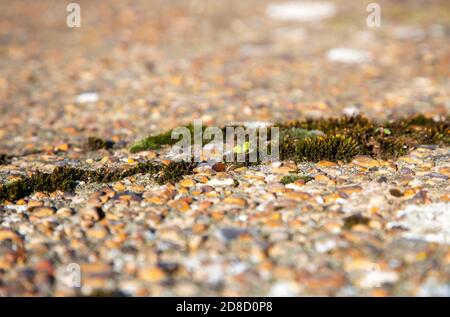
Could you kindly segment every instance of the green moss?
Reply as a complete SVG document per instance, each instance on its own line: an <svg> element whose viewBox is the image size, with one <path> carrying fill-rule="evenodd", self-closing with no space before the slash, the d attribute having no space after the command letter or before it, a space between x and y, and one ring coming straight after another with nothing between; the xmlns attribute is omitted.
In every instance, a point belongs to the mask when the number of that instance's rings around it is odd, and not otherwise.
<svg viewBox="0 0 450 317"><path fill-rule="evenodd" d="M146 137L146 138L139 140L135 142L130 146L129 151L132 153L136 153L141 151L161 149L160 148L165 145L172 145L176 144L181 139L181 135L179 139L172 139L172 134L173 130L169 130L169 131L156 135ZM191 137L191 143L194 144L194 126L191 124L184 127L189 130ZM209 143L212 139L208 139L203 136L203 145ZM202 126L202 135L207 127L208 126ZM225 133L225 128L226 127L222 128L223 133Z"/></svg>
<svg viewBox="0 0 450 317"><path fill-rule="evenodd" d="M285 185L292 183L293 183L298 180L304 180L305 182L305 183L313 179L313 178L307 175L292 174L292 175L283 176L280 182Z"/></svg>
<svg viewBox="0 0 450 317"><path fill-rule="evenodd" d="M175 182L182 178L186 174L191 173L195 163L185 162L172 162L168 165L164 165L156 162L149 161L139 163L132 167L124 170L116 169L101 168L97 170L86 170L67 166L55 168L52 173L46 173L38 172L32 176L11 182L4 185L0 186L0 201L14 201L29 195L34 192L38 191L47 192L53 192L57 190L66 191L73 191L79 182L83 181L88 183L95 182L105 183L117 181L130 176L141 173L148 173L155 177L156 181L160 184L164 184L168 182Z"/></svg>
<svg viewBox="0 0 450 317"><path fill-rule="evenodd" d="M382 158L397 157L402 156L407 154L407 146L402 139L403 138L391 137L381 137L383 138L378 138L377 141L379 143L380 149L380 155Z"/></svg>
<svg viewBox="0 0 450 317"><path fill-rule="evenodd" d="M63 166L65 167L56 167L52 173L45 173L39 172L34 175L30 178L30 185L33 190L34 191L53 192L57 190L66 191L71 191L76 187L77 181L84 180L88 172L84 170L76 168L69 167Z"/></svg>
<svg viewBox="0 0 450 317"><path fill-rule="evenodd" d="M193 168L195 167L195 163L180 161L182 162L171 162L163 168L160 175L157 179L158 184L164 184L168 182L176 182L180 180L185 175L192 173Z"/></svg>
<svg viewBox="0 0 450 317"><path fill-rule="evenodd" d="M406 154L408 148L421 144L450 144L450 133L449 116L439 122L424 116L418 116L381 124L361 116L334 119L308 119L304 121L296 121L277 125L280 129L280 160L306 161L315 162L322 160L337 161L350 161L355 155L362 154L383 158L390 157L396 157ZM97 170L85 170L68 166L58 167L51 173L43 173L39 172L32 176L11 182L0 186L0 201L13 201L26 196L35 191L52 192L56 190L69 191L73 190L79 181L92 182L113 182L140 173L152 174L158 183L163 184L180 180L184 175L192 173L195 164L191 162L172 162L166 165L156 162L141 162L130 168L124 169L117 169L101 168ZM130 149L131 152L158 148L164 145L172 145L179 141L171 138L172 130L162 134L148 137L133 144ZM91 137L88 141L88 147L92 149L108 147L107 141ZM258 165L261 161L251 162L249 153L245 153L245 161L241 163L235 163L239 166L247 166ZM294 182L299 176L290 175L283 178L282 183ZM0 162L8 160L9 156L2 154L0 158ZM193 136L193 125L187 127Z"/></svg>
<svg viewBox="0 0 450 317"><path fill-rule="evenodd" d="M346 116L339 118L315 119L307 119L303 121L292 121L285 124L279 125L280 128L299 128L309 130L318 130L323 132L326 134L333 133L337 133L344 134L343 132L348 130L350 133L354 133L350 131L373 131L377 128L374 123L368 119L362 116Z"/></svg>
<svg viewBox="0 0 450 317"><path fill-rule="evenodd" d="M382 123L378 123L361 116L324 119L309 119L302 121L295 121L285 124L279 125L281 131L294 128L310 130L319 130L324 132L326 136L339 135L353 139L358 146L358 152L355 154L369 155L373 157L385 158L396 157L407 154L407 149L420 144L450 144L450 133L449 116L443 120L437 121L422 115L395 121ZM291 144L284 144L286 153L292 153L299 145ZM291 143L296 139L289 137L281 140Z"/></svg>
<svg viewBox="0 0 450 317"><path fill-rule="evenodd" d="M32 193L32 189L29 182L29 179L25 178L23 179L16 180L14 181L0 186L0 202L2 202L6 200L11 201L13 201L19 199L28 195Z"/></svg>
<svg viewBox="0 0 450 317"><path fill-rule="evenodd" d="M342 160L347 161L358 154L381 158L397 157L406 154L408 148L421 144L450 144L449 118L438 122L424 116L418 116L380 124L362 116L322 119L307 119L303 121L296 121L275 125L280 128L281 155L282 159L293 159L297 161L316 161L322 159L327 159L333 161ZM173 145L178 141L171 138L172 130L158 135L152 136L136 142L130 148L131 153L151 149L157 149L164 145ZM193 126L187 126L193 136ZM249 163L245 165L255 165ZM221 130L225 131L226 127Z"/></svg>
<svg viewBox="0 0 450 317"><path fill-rule="evenodd" d="M46 173L38 172L32 176L20 179L6 184L0 187L0 201L9 200L7 201L12 201L20 199L36 191L53 192L57 190L70 191L74 189L77 183L77 181L84 180L89 172L81 169L66 167L56 167L52 173Z"/></svg>
<svg viewBox="0 0 450 317"><path fill-rule="evenodd" d="M136 153L142 151L151 150L155 150L160 148L165 145L173 145L177 143L180 139L172 139L172 133L173 129L168 131L157 135L149 136L141 140L136 141L130 146L129 151L132 153ZM193 141L194 129L194 125L189 125L184 127L190 131L192 143ZM205 128L207 127L203 127L203 132Z"/></svg>
<svg viewBox="0 0 450 317"><path fill-rule="evenodd" d="M93 151L101 149L109 149L113 147L114 143L114 142L95 137L89 137L85 145L86 150L91 151Z"/></svg>
<svg viewBox="0 0 450 317"><path fill-rule="evenodd" d="M291 127L287 127L280 130L280 139L283 140L288 140L286 139L295 140L301 140L309 137L313 137L325 134L321 131L317 130L309 130L301 128Z"/></svg>
<svg viewBox="0 0 450 317"><path fill-rule="evenodd" d="M446 117L444 120L436 121L431 118L428 118L422 115L418 115L411 118L406 118L401 120L390 122L386 126L393 131L393 135L406 137L414 142L418 144L443 144L450 145L450 117Z"/></svg>
<svg viewBox="0 0 450 317"><path fill-rule="evenodd" d="M422 126L432 126L436 123L435 122L432 118L427 117L421 114L422 115L417 115L409 118L405 118L400 120L392 121L392 125L391 126L395 127L399 127L408 128L408 127L413 125Z"/></svg>
<svg viewBox="0 0 450 317"><path fill-rule="evenodd" d="M178 141L171 138L172 134L172 130L171 130L164 133L147 137L132 144L129 150L132 153L134 153L147 150L153 150L161 148L164 145L172 145L176 143Z"/></svg>
<svg viewBox="0 0 450 317"><path fill-rule="evenodd" d="M358 143L353 138L341 135L328 135L311 138L307 138L301 141L297 141L283 140L280 146L280 156L282 160L293 160L297 162L301 162L305 161L316 162L321 160L338 161L338 160L345 161L349 161L360 152Z"/></svg>

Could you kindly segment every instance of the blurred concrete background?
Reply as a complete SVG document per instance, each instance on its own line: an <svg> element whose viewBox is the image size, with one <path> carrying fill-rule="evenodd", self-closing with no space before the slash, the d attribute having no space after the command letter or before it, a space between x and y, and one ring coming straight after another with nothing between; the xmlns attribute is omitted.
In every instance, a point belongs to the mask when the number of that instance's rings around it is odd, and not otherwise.
<svg viewBox="0 0 450 317"><path fill-rule="evenodd" d="M449 4L446 0L418 1L377 1L381 9L381 28L369 28L366 22L368 1L333 1L291 2L258 0L224 0L78 1L81 7L81 28L68 28L66 22L68 1L11 1L1 0L0 8L0 148L6 149L96 134L105 137L128 140L159 130L187 123L199 117L207 124L220 124L236 120L281 120L360 113L379 119L399 117L421 112L432 116L448 114L450 54L449 41L450 15ZM283 11L291 13L290 20L283 16ZM95 99L83 99L87 92Z"/></svg>

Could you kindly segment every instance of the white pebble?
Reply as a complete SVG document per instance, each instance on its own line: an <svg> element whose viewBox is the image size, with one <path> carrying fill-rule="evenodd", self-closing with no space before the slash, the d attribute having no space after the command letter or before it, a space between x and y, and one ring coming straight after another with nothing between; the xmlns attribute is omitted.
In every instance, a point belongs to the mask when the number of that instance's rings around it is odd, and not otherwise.
<svg viewBox="0 0 450 317"><path fill-rule="evenodd" d="M344 115L349 116L355 116L359 114L360 112L360 110L358 108L354 107L348 107L344 108L342 112L343 112Z"/></svg>
<svg viewBox="0 0 450 317"><path fill-rule="evenodd" d="M99 96L98 93L94 92L88 92L80 94L76 98L76 102L79 103L94 103L98 101L99 100Z"/></svg>
<svg viewBox="0 0 450 317"><path fill-rule="evenodd" d="M387 271L375 270L367 273L363 278L360 283L360 286L363 287L367 288L380 287L384 284L389 283L395 283L398 279L399 277L397 272L391 271Z"/></svg>
<svg viewBox="0 0 450 317"><path fill-rule="evenodd" d="M326 2L318 1L320 2L304 1L290 1L292 2L280 3L274 3L267 6L266 13L270 18L278 20L289 21L301 21L310 22L324 20L322 19L333 17L336 13L337 9L335 4L330 2Z"/></svg>
<svg viewBox="0 0 450 317"><path fill-rule="evenodd" d="M405 238L422 240L430 242L446 244L450 244L450 203L439 202L426 205L409 205L404 209L397 212L397 216L401 220L389 224L390 226L395 225L408 229L408 231L402 234Z"/></svg>
<svg viewBox="0 0 450 317"><path fill-rule="evenodd" d="M332 239L328 239L328 240L321 241L317 241L314 246L315 246L316 251L320 253L326 253L336 248L337 246L337 245L336 241Z"/></svg>
<svg viewBox="0 0 450 317"><path fill-rule="evenodd" d="M271 287L271 288L268 296L273 297L294 297L299 295L299 285L298 285L291 281L280 281L276 283Z"/></svg>
<svg viewBox="0 0 450 317"><path fill-rule="evenodd" d="M342 63L353 64L358 64L368 62L372 59L370 52L349 48L340 47L331 49L327 52L326 57L329 61Z"/></svg>
<svg viewBox="0 0 450 317"><path fill-rule="evenodd" d="M222 180L220 179L213 179L208 181L207 184L208 185L213 187L215 186L219 187L226 186L230 186L234 184L234 180L231 178L227 178Z"/></svg>

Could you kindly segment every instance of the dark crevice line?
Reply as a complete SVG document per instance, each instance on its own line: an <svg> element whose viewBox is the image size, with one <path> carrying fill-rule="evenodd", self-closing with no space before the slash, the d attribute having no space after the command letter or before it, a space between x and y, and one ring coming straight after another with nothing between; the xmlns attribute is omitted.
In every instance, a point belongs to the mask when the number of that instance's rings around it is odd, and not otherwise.
<svg viewBox="0 0 450 317"><path fill-rule="evenodd" d="M101 168L97 170L88 170L74 167L62 166L57 167L50 173L37 172L33 176L23 178L0 186L0 202L17 200L39 191L46 192L53 192L57 190L66 191L73 191L79 181L83 181L87 183L97 182L102 183L114 182L138 174L151 174L159 184L164 184L168 182L176 182L184 176L192 172L195 164L190 162L171 162L166 165L157 162L149 161L147 162L141 162L130 168L121 170L115 169Z"/></svg>
<svg viewBox="0 0 450 317"><path fill-rule="evenodd" d="M315 162L323 160L348 162L357 155L367 155L377 158L394 158L406 154L408 149L423 144L450 144L450 130L449 117L439 121L420 116L380 124L361 116L332 119L310 119L303 121L294 121L284 124L275 125L280 129L282 138L279 139L280 161L291 160L297 162ZM129 169L115 169L101 168L97 170L86 170L67 166L61 167L56 167L52 173L46 173L38 172L32 176L8 183L0 186L0 202L17 200L37 191L52 192L57 190L72 191L80 181L105 183L117 181L130 176L141 173L152 174L159 184L178 181L185 175L192 173L195 163L182 161L172 162L167 165L151 161L139 163ZM171 130L163 134L149 137L134 144L130 150L136 152L149 148L153 149L176 142L171 137ZM92 148L108 148L106 141L96 138L90 138ZM251 166L258 165L262 161L250 162L248 152L241 166ZM324 135L310 136L303 136L304 131L320 130ZM9 159L5 155L4 160ZM192 126L188 127L192 131Z"/></svg>

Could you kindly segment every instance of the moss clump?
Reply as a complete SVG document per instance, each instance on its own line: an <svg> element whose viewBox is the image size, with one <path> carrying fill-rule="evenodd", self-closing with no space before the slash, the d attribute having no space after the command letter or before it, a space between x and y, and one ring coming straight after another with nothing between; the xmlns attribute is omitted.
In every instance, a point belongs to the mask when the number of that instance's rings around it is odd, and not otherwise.
<svg viewBox="0 0 450 317"><path fill-rule="evenodd" d="M168 182L176 182L180 180L183 176L191 173L195 166L195 163L189 162L179 161L181 162L171 162L163 168L160 174L157 178L157 182L160 184L164 184Z"/></svg>
<svg viewBox="0 0 450 317"><path fill-rule="evenodd" d="M349 161L360 152L358 143L353 138L339 134L337 135L328 135L311 138L306 138L305 140L294 142L287 140L282 141L280 148L280 156L282 160L293 160L297 162L301 162L305 161L316 162L321 160L338 161L338 160L345 161Z"/></svg>
<svg viewBox="0 0 450 317"><path fill-rule="evenodd" d="M361 132L363 131L370 132L374 131L377 127L373 122L366 118L362 116L347 116L339 118L317 119L307 119L303 121L293 121L278 126L282 129L291 128L298 128L305 129L310 131L315 130L321 131L326 134L337 134L335 133L343 134L347 131L350 133L355 134L355 131Z"/></svg>
<svg viewBox="0 0 450 317"><path fill-rule="evenodd" d="M188 162L172 162L167 165L155 162L150 161L146 162L141 162L130 168L122 170L116 169L101 168L97 170L86 170L67 166L55 168L52 173L46 173L38 172L32 176L20 179L1 186L0 187L0 201L14 201L29 195L34 192L38 191L47 192L53 192L57 190L66 191L73 191L80 181L105 183L117 181L130 176L141 173L148 173L154 176L156 180L159 184L164 184L168 182L175 182L181 179L185 175L191 173L194 167L194 163Z"/></svg>
<svg viewBox="0 0 450 317"><path fill-rule="evenodd" d="M285 124L276 125L280 130L280 136L282 159L293 159L297 161L311 160L316 161L321 158L333 161L342 160L346 161L359 154L385 159L391 157L396 157L406 154L408 148L421 144L450 144L450 132L449 117L439 122L424 116L419 116L380 124L362 116L347 117L324 119L307 119L303 121L292 121ZM172 130L162 134L151 136L136 142L130 148L131 153L151 149L157 149L164 145L173 145L178 141L171 138ZM193 125L187 127L193 136ZM226 132L226 127L222 127L222 131ZM332 153L337 154L333 158ZM268 136L270 140L270 132Z"/></svg>
<svg viewBox="0 0 450 317"><path fill-rule="evenodd" d="M325 119L298 121L277 125L280 129L280 160L293 160L297 162L307 161L316 162L321 160L338 161L349 161L358 154L370 155L374 157L396 157L406 154L407 148L421 144L450 144L450 122L449 117L439 122L423 116L418 116L397 121L378 124L362 116ZM68 166L64 167L58 167L51 173L37 173L31 177L20 179L4 185L0 185L0 201L8 200L13 201L28 195L35 191L52 192L56 190L70 191L74 189L79 181L92 182L113 182L140 173L152 174L159 184L179 181L184 175L192 173L195 164L191 162L172 162L166 165L156 162L141 162L130 168L124 169L115 169L101 168L97 170L85 170ZM162 134L148 137L133 144L130 149L131 152L158 148L164 145L172 145L179 141L171 138L172 130ZM245 166L258 165L261 161L250 162L249 144L241 147L241 152L245 153L244 161L236 166ZM90 138L87 143L91 149L108 148L108 142L97 138ZM300 179L298 175L284 177L282 182L287 183ZM0 163L6 161L11 157L1 154ZM194 130L192 124L188 128L192 137Z"/></svg>
<svg viewBox="0 0 450 317"><path fill-rule="evenodd" d="M29 179L25 178L23 179L16 180L14 181L0 186L0 202L2 202L6 200L11 201L13 201L19 199L28 195L32 193L32 191L31 187L29 183Z"/></svg>
<svg viewBox="0 0 450 317"><path fill-rule="evenodd" d="M317 130L309 130L300 128L292 127L288 127L280 130L280 139L283 140L288 140L286 139L295 140L301 140L309 137L313 137L325 134L321 131Z"/></svg>
<svg viewBox="0 0 450 317"><path fill-rule="evenodd" d="M177 143L180 139L173 139L172 136L173 129L168 131L157 135L150 136L135 142L130 146L129 151L132 153L136 153L141 151L158 149L165 145L173 145ZM191 135L191 139L193 143L194 127L191 123L190 125L184 127L189 130ZM202 130L206 129L206 127L203 127Z"/></svg>
<svg viewBox="0 0 450 317"><path fill-rule="evenodd" d="M296 128L296 129L317 130L323 131L327 136L334 135L339 135L351 138L358 144L358 154L369 155L373 157L382 158L397 157L406 154L408 148L413 147L419 144L450 144L450 133L449 116L445 120L437 121L419 114L419 116L380 124L361 116L324 119L308 119L304 121L294 121L279 126L281 131ZM294 138L289 137L283 141L294 141ZM292 152L292 145L288 152Z"/></svg>
<svg viewBox="0 0 450 317"><path fill-rule="evenodd" d="M6 184L0 187L0 201L6 201L4 200L12 201L20 199L36 191L53 192L57 190L70 191L74 189L78 181L85 180L90 172L80 169L68 167L56 167L52 173L46 173L38 172L32 176L20 179Z"/></svg>
<svg viewBox="0 0 450 317"><path fill-rule="evenodd" d="M308 119L304 121L297 121L289 123L287 126L292 126L309 130L320 130L328 136L333 135L339 135L351 138L358 144L358 154L371 155L372 153L372 147L369 142L372 136L376 134L377 126L370 120L362 116L353 116L349 117L345 116L340 118L318 119Z"/></svg>
<svg viewBox="0 0 450 317"><path fill-rule="evenodd" d="M380 156L385 158L388 157L398 157L407 154L407 150L408 146L401 140L404 138L388 137L381 137L383 138L378 138L377 141L379 143L380 149ZM375 154L375 150L373 150L372 153Z"/></svg>
<svg viewBox="0 0 450 317"><path fill-rule="evenodd" d="M293 175L289 175L283 176L280 182L285 185L292 183L293 183L299 180L303 180L305 183L313 179L311 176L305 175L291 174Z"/></svg>
<svg viewBox="0 0 450 317"><path fill-rule="evenodd" d="M173 130L169 130L169 131L156 135L146 137L146 138L139 140L135 142L130 146L129 151L132 153L136 153L141 151L161 149L160 148L165 145L172 145L176 144L180 139L181 141L181 137L173 139L172 134ZM194 144L194 126L191 124L183 127L189 130L191 138L191 143ZM207 139L203 136L203 142L206 143L210 142L212 140ZM202 126L202 135L206 128L206 126Z"/></svg>
<svg viewBox="0 0 450 317"><path fill-rule="evenodd" d="M89 137L85 145L85 149L89 151L93 151L103 149L109 149L113 147L114 143L114 142L95 137Z"/></svg>
<svg viewBox="0 0 450 317"><path fill-rule="evenodd" d="M53 192L57 190L65 191L69 191L73 190L76 186L78 181L85 180L88 172L84 170L76 168L70 167L65 167L59 166L54 169L52 173L45 173L39 172L32 176L29 180L30 187L34 191Z"/></svg>
<svg viewBox="0 0 450 317"><path fill-rule="evenodd" d="M152 136L149 136L141 140L134 142L128 150L132 153L136 153L142 151L149 150L153 150L161 148L164 145L172 145L176 143L176 140L175 140L171 138L172 134L172 130L171 130L164 133Z"/></svg>
<svg viewBox="0 0 450 317"><path fill-rule="evenodd" d="M393 131L393 135L403 136L404 138L408 138L410 142L414 142L418 144L443 144L450 145L450 117L448 117L444 120L436 121L431 118L428 118L422 115L418 115L413 117L391 122L385 125Z"/></svg>

